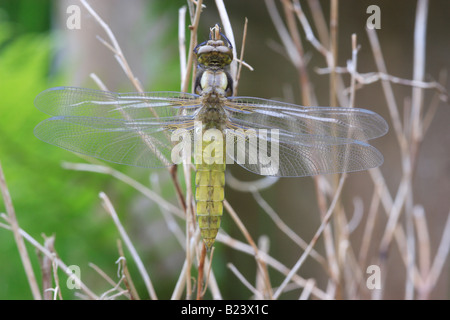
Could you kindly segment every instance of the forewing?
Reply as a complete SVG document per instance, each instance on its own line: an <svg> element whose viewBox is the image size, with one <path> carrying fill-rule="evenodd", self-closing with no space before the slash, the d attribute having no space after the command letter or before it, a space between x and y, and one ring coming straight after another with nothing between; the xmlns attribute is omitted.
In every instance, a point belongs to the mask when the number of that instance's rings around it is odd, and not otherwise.
<svg viewBox="0 0 450 320"><path fill-rule="evenodd" d="M326 107L305 107L264 99L244 97L231 97L225 104L225 109L228 115L230 122L236 125L236 127L257 127L271 129L283 129L292 133L343 138L355 140L366 141L383 135L387 132L388 128L386 121L379 115L369 110L354 108Z"/></svg>
<svg viewBox="0 0 450 320"><path fill-rule="evenodd" d="M116 163L149 168L169 166L174 163L171 160L173 146L178 141L172 141L172 133L177 129L185 131L188 135L192 135L194 124L194 115L198 107L196 96L182 93L151 93L139 94L135 93L125 94L118 94L110 92L78 88L65 87L47 90L43 92L36 98L35 103L38 108L47 113L55 116L40 123L35 129L34 134L41 140L68 150Z"/></svg>
<svg viewBox="0 0 450 320"><path fill-rule="evenodd" d="M37 108L48 115L57 116L103 117L121 119L125 118L130 119L139 119L151 117L170 117L180 115L192 115L199 109L200 103L198 99L198 95L179 92L154 92L132 93L119 93L75 87L57 87L48 89L40 93L36 98L34 102Z"/></svg>

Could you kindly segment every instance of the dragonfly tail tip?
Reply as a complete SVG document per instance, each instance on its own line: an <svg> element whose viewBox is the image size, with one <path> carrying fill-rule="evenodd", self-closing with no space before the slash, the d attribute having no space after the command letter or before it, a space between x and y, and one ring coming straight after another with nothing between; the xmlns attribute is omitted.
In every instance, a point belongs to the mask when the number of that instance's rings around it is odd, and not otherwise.
<svg viewBox="0 0 450 320"><path fill-rule="evenodd" d="M204 239L204 244L208 253L211 252L212 246L213 248L214 240L212 239Z"/></svg>

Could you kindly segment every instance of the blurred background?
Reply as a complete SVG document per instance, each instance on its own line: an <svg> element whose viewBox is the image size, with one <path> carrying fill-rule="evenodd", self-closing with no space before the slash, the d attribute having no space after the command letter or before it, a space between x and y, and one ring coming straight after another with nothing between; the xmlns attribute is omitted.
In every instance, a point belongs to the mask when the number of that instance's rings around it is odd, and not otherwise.
<svg viewBox="0 0 450 320"><path fill-rule="evenodd" d="M40 141L33 136L33 126L47 117L33 106L33 100L39 92L53 86L78 86L98 89L97 85L88 75L94 71L111 91L134 91L133 87L108 49L96 39L96 35L107 38L96 22L77 1L0 0L0 161L4 171L20 226L36 239L42 241L42 234L56 236L56 251L64 262L81 266L83 281L100 294L111 287L88 266L91 261L113 277L117 270L117 230L101 205L98 194L102 191L108 194L150 274L159 298L170 298L185 257L183 250L168 229L156 204L128 186L107 175L66 170L61 165L62 161L83 162L78 156ZM89 2L112 29L133 71L147 91L179 91L181 86L178 44L178 10L186 1L96 0ZM254 71L243 68L239 85L239 95L274 99L301 104L302 99L297 71L287 58L263 0L231 1L226 1L239 53L241 45L244 19L248 17L248 29L244 60L253 67ZM450 110L448 104L440 102L430 127L421 145L416 166L413 188L414 202L423 206L429 231L432 257L437 253L450 207ZM375 3L381 8L381 27L378 34L389 74L410 80L413 75L413 39L416 1L385 1ZM314 184L311 178L283 178L269 189L262 191L263 197L289 226L308 243L321 223ZM292 266L302 253L271 221L251 195L226 187L226 197L240 215L254 239L267 234L270 239L269 253L288 266ZM343 67L351 56L351 34L356 33L361 47L358 57L358 70L363 73L377 71L365 30L367 15L366 10L373 1L339 1L339 26L338 65ZM380 82L374 82L357 91L355 105L378 112L389 122L391 129L387 135L371 142L383 153L386 162L380 167L390 192L395 197L401 177L400 154ZM425 81L437 81L441 72L450 70L449 18L450 2L443 0L430 1L428 16ZM28 299L32 298L12 233L0 228L0 299ZM254 258L217 242L213 267L224 298L247 299L252 295L225 265L232 261L244 275L252 278L255 267ZM374 186L367 172L349 174L341 201L352 209L355 196L362 200L364 213L358 226L350 237L357 248L362 235ZM111 165L159 193L166 199L177 204L172 184L166 170L149 170ZM326 67L325 61L305 39L301 32L307 58L309 75L320 105L329 105L329 77L315 73L315 69ZM405 269L396 246L392 244L388 256L389 275L383 299L404 299ZM214 1L205 1L198 34L199 43L207 39L210 27L220 20ZM326 287L327 279L315 261L308 261L300 272L304 278L316 278L317 286ZM449 299L448 260L430 298ZM393 84L394 92L402 118L410 100L412 87ZM81 28L72 30L67 29L67 9L72 3L81 7ZM244 242L244 238L225 212L223 230L231 236ZM230 166L230 172L240 180L251 181L260 178L236 166ZM378 256L379 238L369 250L368 264L375 262ZM39 279L39 268L35 250L29 245L29 253ZM434 94L434 90L425 90L424 107L426 111ZM374 233L382 235L387 217L380 213L381 220ZM271 270L273 285L280 283L284 277ZM320 1L325 17L329 16L330 6L328 1ZM75 298L74 293L66 288L62 288L65 299ZM142 298L146 298L143 284L135 281ZM301 2L309 19L310 12L305 0ZM323 244L320 240L316 246L317 251L323 252ZM136 275L136 267L129 262L130 271ZM4 203L0 200L0 212L5 212ZM297 294L285 298L298 298Z"/></svg>

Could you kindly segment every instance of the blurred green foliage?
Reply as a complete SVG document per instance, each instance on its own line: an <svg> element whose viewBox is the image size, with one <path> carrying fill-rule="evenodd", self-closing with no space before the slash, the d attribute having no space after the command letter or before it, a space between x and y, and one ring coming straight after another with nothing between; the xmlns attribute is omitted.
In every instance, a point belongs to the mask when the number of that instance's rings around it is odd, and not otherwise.
<svg viewBox="0 0 450 320"><path fill-rule="evenodd" d="M72 261L96 251L101 248L108 235L99 233L99 224L91 213L98 208L98 190L105 181L105 177L94 175L84 176L61 169L61 159L79 160L74 156L44 143L33 137L33 127L46 116L33 107L33 99L39 92L52 85L46 79L49 62L50 44L49 37L41 33L14 33L12 24L2 20L0 27L0 67L1 73L0 96L0 158L20 226L41 242L41 232L50 235L57 229L57 248L66 248L60 254ZM0 299L25 299L31 296L12 234L8 231L0 229L0 254L1 258L0 271ZM87 242L76 241L81 236L95 236L95 241L88 242L93 244L87 248L79 244ZM37 278L40 278L35 251L30 250L30 255L36 267ZM0 201L0 211L5 212L3 201Z"/></svg>
<svg viewBox="0 0 450 320"><path fill-rule="evenodd" d="M25 33L34 32L43 32L48 31L50 24L50 15L51 11L50 8L51 2L47 0L38 1L32 0L24 0L14 1L2 0L0 3L0 10L4 10L2 14L13 26L12 30L14 36Z"/></svg>

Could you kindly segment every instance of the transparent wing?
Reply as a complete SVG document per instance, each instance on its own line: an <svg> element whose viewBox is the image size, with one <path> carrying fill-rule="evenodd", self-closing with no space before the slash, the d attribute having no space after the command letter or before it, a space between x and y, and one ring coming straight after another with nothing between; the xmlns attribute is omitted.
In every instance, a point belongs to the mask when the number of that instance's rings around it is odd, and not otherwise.
<svg viewBox="0 0 450 320"><path fill-rule="evenodd" d="M327 107L306 107L264 99L245 97L230 97L225 104L225 109L229 117L229 120L238 127L246 127L250 128L255 127L271 129L283 129L293 133L344 138L356 140L365 141L384 135L388 131L388 126L385 120L377 114L369 110L353 108Z"/></svg>
<svg viewBox="0 0 450 320"><path fill-rule="evenodd" d="M100 117L121 119L125 118L132 119L140 119L150 117L171 117L181 115L192 115L200 108L199 95L179 92L154 92L132 93L119 93L75 87L57 87L48 89L40 93L36 98L34 102L37 108L48 115L65 116L96 117Z"/></svg>
<svg viewBox="0 0 450 320"><path fill-rule="evenodd" d="M383 156L377 149L366 143L360 141L344 138L304 134L296 134L282 130L271 131L257 130L232 130L230 127L227 131L227 164L232 160L246 169L257 174L284 177L297 177L358 171L376 167L383 163Z"/></svg>
<svg viewBox="0 0 450 320"><path fill-rule="evenodd" d="M46 142L65 149L116 163L142 167L160 167L172 165L171 154L174 143L171 139L171 133L178 129L183 129L187 132L193 131L195 113L199 106L195 95L170 92L115 94L117 93L79 88L64 87L47 90L38 95L35 101L36 106L41 110L55 116L40 123L34 130L35 136Z"/></svg>

